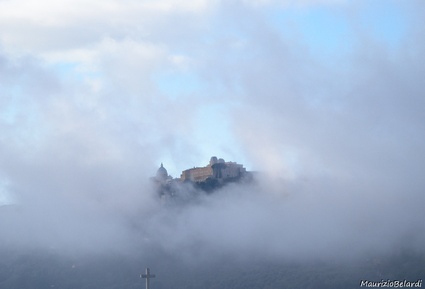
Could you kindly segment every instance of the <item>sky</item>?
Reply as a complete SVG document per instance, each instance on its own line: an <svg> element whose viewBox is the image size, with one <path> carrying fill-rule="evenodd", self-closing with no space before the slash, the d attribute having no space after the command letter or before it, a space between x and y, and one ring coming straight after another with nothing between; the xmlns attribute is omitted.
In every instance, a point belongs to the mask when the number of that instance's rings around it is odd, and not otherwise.
<svg viewBox="0 0 425 289"><path fill-rule="evenodd" d="M4 230L19 226L23 229L6 237L9 241L26 236L46 245L50 239L36 233L44 229L62 245L73 239L51 216L84 233L100 228L79 245L83 247L98 237L129 238L134 235L122 226L122 219L158 209L150 195L148 181L162 162L173 177L178 177L183 169L207 164L211 156L242 163L248 170L263 172L267 180L258 191L268 196L259 200L254 192L240 207L233 207L225 196L208 201L206 207L192 208L177 216L170 226L150 233L163 241L180 232L176 241L162 245L171 250L182 246L197 232L203 242L210 243L211 236L199 222L203 219L218 235L218 220L223 221L222 216L232 219L235 210L247 218L233 219L224 236L226 250L238 248L232 230L250 220L253 226L242 230L247 250L256 245L256 230L273 235L276 242L261 244L285 254L292 254L279 244L299 244L299 251L312 252L317 248L297 243L298 238L320 238L323 231L332 238L318 247L339 246L363 230L374 233L362 248L390 239L389 246L407 237L406 231L424 229L417 220L423 219L425 146L425 83L424 2L387 0L360 1L328 0L279 1L267 0L193 0L57 1L1 0L0 5L0 204L19 204L28 209L1 224ZM151 218L150 228L158 227L163 217L161 212ZM275 231L287 225L292 237L284 238ZM198 212L198 221L184 225L184 220L193 220ZM268 224L267 217L283 222ZM352 225L353 231L341 229Z"/></svg>

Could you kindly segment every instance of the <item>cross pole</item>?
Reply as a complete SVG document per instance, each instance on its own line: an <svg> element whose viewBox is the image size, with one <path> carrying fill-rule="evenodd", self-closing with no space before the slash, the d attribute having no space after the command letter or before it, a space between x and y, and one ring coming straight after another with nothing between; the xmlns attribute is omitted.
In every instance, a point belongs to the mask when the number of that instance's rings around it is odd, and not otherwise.
<svg viewBox="0 0 425 289"><path fill-rule="evenodd" d="M145 274L141 274L141 278L146 278L146 289L149 289L150 279L151 278L155 278L155 275L154 274L150 274L150 269L148 268L146 268L146 272Z"/></svg>

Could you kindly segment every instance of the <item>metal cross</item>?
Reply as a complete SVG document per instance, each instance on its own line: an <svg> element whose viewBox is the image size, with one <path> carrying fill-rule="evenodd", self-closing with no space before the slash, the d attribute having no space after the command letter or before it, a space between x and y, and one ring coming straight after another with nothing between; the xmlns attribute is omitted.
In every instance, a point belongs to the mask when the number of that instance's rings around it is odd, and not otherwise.
<svg viewBox="0 0 425 289"><path fill-rule="evenodd" d="M141 274L141 278L146 278L146 289L149 289L150 278L155 278L155 275L154 274L150 274L150 269L148 268L146 268L146 272L145 274Z"/></svg>

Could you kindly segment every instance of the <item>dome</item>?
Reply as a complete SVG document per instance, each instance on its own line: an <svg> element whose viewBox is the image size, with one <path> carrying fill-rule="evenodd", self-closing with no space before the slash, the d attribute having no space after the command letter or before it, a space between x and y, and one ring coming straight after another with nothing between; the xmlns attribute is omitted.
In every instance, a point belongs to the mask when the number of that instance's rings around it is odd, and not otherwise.
<svg viewBox="0 0 425 289"><path fill-rule="evenodd" d="M217 157L213 156L212 156L210 160L210 166L211 166L217 163Z"/></svg>
<svg viewBox="0 0 425 289"><path fill-rule="evenodd" d="M163 179L163 180L167 179L168 175L168 173L166 169L164 168L162 162L161 165L159 169L157 170L156 177L158 179Z"/></svg>

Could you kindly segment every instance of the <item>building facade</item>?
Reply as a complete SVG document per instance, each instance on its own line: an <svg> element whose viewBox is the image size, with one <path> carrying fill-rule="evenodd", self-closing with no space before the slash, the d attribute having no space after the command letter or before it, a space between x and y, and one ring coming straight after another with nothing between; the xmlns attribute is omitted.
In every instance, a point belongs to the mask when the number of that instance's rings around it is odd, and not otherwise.
<svg viewBox="0 0 425 289"><path fill-rule="evenodd" d="M246 173L246 169L242 165L235 162L226 162L222 159L218 159L214 155L210 160L209 164L204 167L197 167L183 171L180 178L182 182L183 181L202 182L208 179L213 179L224 180L238 178L242 176Z"/></svg>

